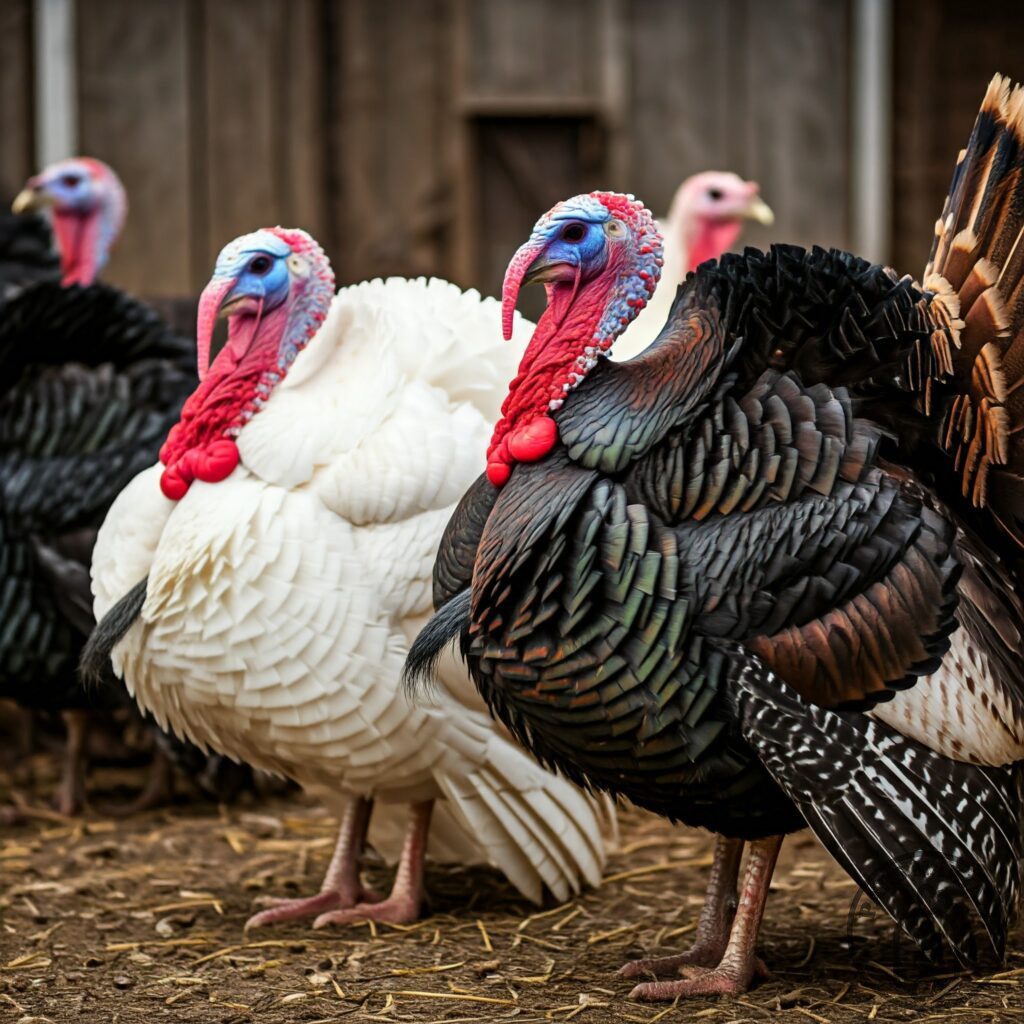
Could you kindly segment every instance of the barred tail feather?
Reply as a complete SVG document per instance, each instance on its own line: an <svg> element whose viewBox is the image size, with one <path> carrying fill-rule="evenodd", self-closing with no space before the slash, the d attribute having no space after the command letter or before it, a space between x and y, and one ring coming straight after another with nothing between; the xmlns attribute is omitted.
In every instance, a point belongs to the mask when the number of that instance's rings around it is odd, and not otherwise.
<svg viewBox="0 0 1024 1024"><path fill-rule="evenodd" d="M769 772L800 809L812 830L853 879L894 918L932 959L948 951L964 966L1002 957L1020 892L1024 798L1021 767L987 768L950 760L863 715L838 713L807 704L753 656L734 648L729 654L734 666L729 692L745 739L755 748Z"/></svg>

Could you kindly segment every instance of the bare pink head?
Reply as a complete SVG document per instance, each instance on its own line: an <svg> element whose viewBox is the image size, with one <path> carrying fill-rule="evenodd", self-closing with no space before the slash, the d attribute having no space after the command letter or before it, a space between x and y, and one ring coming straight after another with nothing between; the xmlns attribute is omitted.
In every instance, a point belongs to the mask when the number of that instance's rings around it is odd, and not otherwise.
<svg viewBox="0 0 1024 1024"><path fill-rule="evenodd" d="M59 161L28 180L12 205L13 212L49 211L61 260L62 280L65 285L90 284L106 264L111 249L123 226L127 210L126 194L120 179L108 165L93 158L79 157Z"/></svg>
<svg viewBox="0 0 1024 1024"><path fill-rule="evenodd" d="M686 270L693 270L706 260L716 258L735 244L745 220L753 220L766 226L774 222L774 214L760 196L759 184L744 180L733 172L705 171L687 178L678 189L671 204L666 231L688 255Z"/></svg>

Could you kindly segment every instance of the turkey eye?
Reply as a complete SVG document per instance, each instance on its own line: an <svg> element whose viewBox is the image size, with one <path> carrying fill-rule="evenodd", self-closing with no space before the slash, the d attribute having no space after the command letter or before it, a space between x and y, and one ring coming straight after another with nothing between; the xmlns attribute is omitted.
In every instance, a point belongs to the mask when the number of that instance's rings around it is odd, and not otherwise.
<svg viewBox="0 0 1024 1024"><path fill-rule="evenodd" d="M68 188L75 188L81 183L81 176L74 174L66 174L61 177L61 183Z"/></svg>
<svg viewBox="0 0 1024 1024"><path fill-rule="evenodd" d="M709 198L713 201L717 201L723 199L723 193L720 189L716 188L710 188L707 194Z"/></svg>
<svg viewBox="0 0 1024 1024"><path fill-rule="evenodd" d="M573 243L581 241L587 232L582 224L574 223L566 226L563 230L561 236L563 240Z"/></svg>
<svg viewBox="0 0 1024 1024"><path fill-rule="evenodd" d="M264 274L270 269L271 261L269 257L261 255L256 257L250 262L249 269L256 274Z"/></svg>

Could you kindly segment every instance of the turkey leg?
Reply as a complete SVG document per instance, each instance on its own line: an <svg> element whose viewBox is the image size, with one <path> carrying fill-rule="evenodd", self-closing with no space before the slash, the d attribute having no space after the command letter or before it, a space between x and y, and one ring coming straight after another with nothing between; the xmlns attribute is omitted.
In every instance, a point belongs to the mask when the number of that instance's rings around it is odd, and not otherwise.
<svg viewBox="0 0 1024 1024"><path fill-rule="evenodd" d="M72 816L82 811L85 801L85 779L87 759L87 744L89 729L89 712L85 710L71 709L62 711L61 715L66 731L66 742L60 783L54 797L56 808L61 815Z"/></svg>
<svg viewBox="0 0 1024 1024"><path fill-rule="evenodd" d="M170 803L174 796L174 767L170 759L158 743L154 747L153 758L148 770L146 782L142 792L133 800L121 805L109 806L96 809L106 816L117 818L126 818Z"/></svg>
<svg viewBox="0 0 1024 1024"><path fill-rule="evenodd" d="M632 998L654 1001L670 1001L682 996L705 995L735 995L746 991L756 976L768 973L755 953L757 939L773 871L782 842L782 835L751 842L741 895L727 945L719 963L712 968L681 966L680 973L684 975L682 980L649 982L637 985L630 994Z"/></svg>
<svg viewBox="0 0 1024 1024"><path fill-rule="evenodd" d="M314 922L314 929L330 925L341 925L366 920L395 924L404 924L414 922L419 915L424 893L424 864L433 800L412 805L410 824L406 834L401 855L391 893L385 900L374 903L367 902L321 914Z"/></svg>
<svg viewBox="0 0 1024 1024"><path fill-rule="evenodd" d="M714 967L719 964L725 952L737 902L737 883L743 846L743 840L717 836L712 864L703 907L698 920L694 943L689 949L677 955L631 961L620 969L619 974L628 978L652 977L656 978L676 976L683 965Z"/></svg>
<svg viewBox="0 0 1024 1024"><path fill-rule="evenodd" d="M304 898L260 900L269 908L250 917L245 926L246 930L276 923L310 917L338 907L350 907L371 902L377 898L376 894L362 886L359 880L359 861L364 849L372 809L373 801L365 798L357 798L348 805L342 820L335 849L319 893L314 896Z"/></svg>

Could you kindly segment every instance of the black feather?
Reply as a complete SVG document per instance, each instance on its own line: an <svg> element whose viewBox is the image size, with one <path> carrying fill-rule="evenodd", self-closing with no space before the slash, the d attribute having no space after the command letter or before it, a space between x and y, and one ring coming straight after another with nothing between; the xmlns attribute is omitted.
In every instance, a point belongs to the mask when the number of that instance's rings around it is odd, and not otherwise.
<svg viewBox="0 0 1024 1024"><path fill-rule="evenodd" d="M402 680L406 693L413 698L424 688L428 688L434 681L437 664L445 648L457 638L464 642L469 626L471 591L467 588L449 600L434 615L417 637L408 655L403 671Z"/></svg>
<svg viewBox="0 0 1024 1024"><path fill-rule="evenodd" d="M79 675L88 686L99 684L109 679L111 651L125 635L140 614L145 601L148 581L147 577L139 582L110 609L93 631L83 649L79 662Z"/></svg>
<svg viewBox="0 0 1024 1024"><path fill-rule="evenodd" d="M7 299L22 288L39 281L59 281L61 276L59 256L53 242L52 232L45 218L36 214L21 214L5 213L0 215L0 299Z"/></svg>
<svg viewBox="0 0 1024 1024"><path fill-rule="evenodd" d="M737 716L742 734L786 794L794 801L821 842L867 893L892 916L933 960L949 950L964 967L1003 957L1008 927L1020 895L1023 809L1020 767L988 768L951 760L903 736L885 724L858 714L846 714L810 705L750 654L733 646L727 655L733 666L725 693Z"/></svg>

